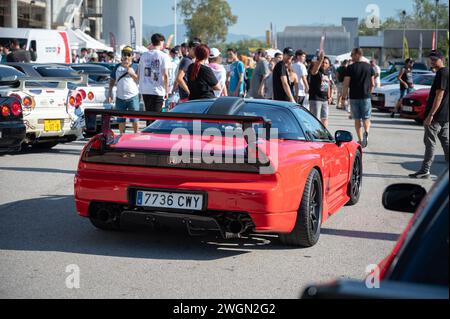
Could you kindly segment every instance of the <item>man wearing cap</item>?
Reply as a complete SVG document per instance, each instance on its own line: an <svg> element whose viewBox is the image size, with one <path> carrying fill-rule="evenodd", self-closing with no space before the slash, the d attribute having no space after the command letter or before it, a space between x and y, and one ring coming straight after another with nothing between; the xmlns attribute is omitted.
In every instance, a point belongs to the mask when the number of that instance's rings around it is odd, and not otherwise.
<svg viewBox="0 0 450 319"><path fill-rule="evenodd" d="M121 56L121 63L116 66L112 71L109 86L109 90L108 99L109 103L113 103L113 87L117 85L115 109L121 111L139 111L140 106L137 69L137 66L132 64L133 50L129 45L123 48ZM120 133L124 134L126 130L126 119L118 119ZM137 119L131 119L134 131L136 134L138 130L138 123Z"/></svg>
<svg viewBox="0 0 450 319"><path fill-rule="evenodd" d="M221 64L222 62L221 52L216 48L212 48L210 51L209 62L209 66L212 70L222 89L222 90L218 91L214 91L214 93L217 98L223 96L227 96L228 94L226 86L227 74L227 73L223 65Z"/></svg>
<svg viewBox="0 0 450 319"><path fill-rule="evenodd" d="M195 56L195 48L201 44L201 39L195 38L188 43L189 50L188 51L188 55L183 57L183 58L180 62L178 69L178 73L176 79L173 89L174 92L178 87L180 98L180 102L184 102L188 100L190 94L189 89L187 83L187 78L186 74L189 67L194 62Z"/></svg>
<svg viewBox="0 0 450 319"><path fill-rule="evenodd" d="M277 63L274 69L273 74L273 92L274 100L282 101L286 101L296 103L295 99L293 95L290 87L290 83L288 66L292 61L295 54L294 50L290 47L286 47L283 52L283 60Z"/></svg>
<svg viewBox="0 0 450 319"><path fill-rule="evenodd" d="M425 130L424 141L426 150L423 163L421 169L416 173L410 175L411 178L429 178L431 168L434 158L437 140L439 140L444 150L446 162L449 163L449 108L448 89L449 69L444 65L445 57L440 51L432 51L429 57L431 66L436 72L436 76L432 85L426 107L426 119L424 123Z"/></svg>

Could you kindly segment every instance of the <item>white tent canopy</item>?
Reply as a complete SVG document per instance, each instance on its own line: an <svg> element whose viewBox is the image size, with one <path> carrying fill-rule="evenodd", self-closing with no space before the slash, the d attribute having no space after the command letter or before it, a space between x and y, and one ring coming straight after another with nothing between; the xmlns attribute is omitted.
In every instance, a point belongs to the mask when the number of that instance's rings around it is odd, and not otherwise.
<svg viewBox="0 0 450 319"><path fill-rule="evenodd" d="M267 50L266 51L267 55L271 58L274 58L275 54L279 53L283 54L281 53L283 52L277 49L269 49Z"/></svg>
<svg viewBox="0 0 450 319"><path fill-rule="evenodd" d="M345 60L351 60L351 52L348 52L348 53L337 56L336 55L336 60L340 62L344 61ZM362 61L368 63L370 63L370 60L365 57L362 57Z"/></svg>
<svg viewBox="0 0 450 319"><path fill-rule="evenodd" d="M106 51L110 52L114 51L112 47L110 47L95 39L83 32L79 29L67 29L71 49L76 49L85 48L92 49L100 51Z"/></svg>

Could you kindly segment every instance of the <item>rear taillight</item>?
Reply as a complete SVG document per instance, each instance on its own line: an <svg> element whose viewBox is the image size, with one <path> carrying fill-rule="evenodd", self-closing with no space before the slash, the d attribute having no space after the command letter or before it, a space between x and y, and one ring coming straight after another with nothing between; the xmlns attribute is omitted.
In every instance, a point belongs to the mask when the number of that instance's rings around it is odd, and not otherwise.
<svg viewBox="0 0 450 319"><path fill-rule="evenodd" d="M82 93L81 95L80 93L76 95L75 100L75 107L78 108L81 106L83 100Z"/></svg>
<svg viewBox="0 0 450 319"><path fill-rule="evenodd" d="M76 104L76 100L74 96L70 96L68 101L70 106L75 107Z"/></svg>
<svg viewBox="0 0 450 319"><path fill-rule="evenodd" d="M80 90L77 91L80 93L83 100L87 98L86 97L87 95L85 90L80 89Z"/></svg>
<svg viewBox="0 0 450 319"><path fill-rule="evenodd" d="M11 113L9 105L5 105L7 104L1 106L1 115L4 117L9 117Z"/></svg>
<svg viewBox="0 0 450 319"><path fill-rule="evenodd" d="M87 96L90 101L94 100L95 96L93 92L89 92Z"/></svg>
<svg viewBox="0 0 450 319"><path fill-rule="evenodd" d="M103 149L104 147L105 140L103 136L101 135L94 137L91 142L90 149L91 150L99 151Z"/></svg>
<svg viewBox="0 0 450 319"><path fill-rule="evenodd" d="M22 101L23 106L26 108L30 108L32 106L33 102L33 101L30 97L26 96L28 97L24 97Z"/></svg>
<svg viewBox="0 0 450 319"><path fill-rule="evenodd" d="M12 113L15 117L19 117L22 113L22 109L21 105L18 101L14 101L11 105L11 109Z"/></svg>

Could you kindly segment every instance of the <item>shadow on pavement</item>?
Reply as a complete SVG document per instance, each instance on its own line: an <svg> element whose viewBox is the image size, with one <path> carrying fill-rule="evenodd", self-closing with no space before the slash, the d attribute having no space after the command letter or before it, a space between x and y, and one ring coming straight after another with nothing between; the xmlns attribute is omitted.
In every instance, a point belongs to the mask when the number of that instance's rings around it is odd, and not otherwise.
<svg viewBox="0 0 450 319"><path fill-rule="evenodd" d="M26 172L30 172L45 173L60 174L64 174L75 175L77 171L73 170L67 170L57 169L45 168L17 167L0 167L0 171L5 171Z"/></svg>
<svg viewBox="0 0 450 319"><path fill-rule="evenodd" d="M445 173L448 168L448 164L445 160L445 158L443 155L439 155L435 157L435 159L431 168L431 174L439 177L440 176ZM423 161L416 161L414 162L407 162L399 163L403 168L412 172L416 172L419 171L422 165Z"/></svg>
<svg viewBox="0 0 450 319"><path fill-rule="evenodd" d="M37 251L50 251L81 254L135 258L175 260L202 260L206 261L232 257L248 253L253 249L274 250L288 250L293 249L279 244L277 236L254 235L247 239L233 240L218 239L214 234L203 237L189 237L186 232L172 230L167 232L148 230L113 232L106 232L95 229L88 220L77 216L73 196L49 196L5 204L0 206L0 250Z"/></svg>
<svg viewBox="0 0 450 319"><path fill-rule="evenodd" d="M345 230L329 229L325 228L321 230L323 235L330 235L335 236L346 237L366 239L378 240L391 241L395 241L399 240L400 234L387 233L379 232L357 231L351 230Z"/></svg>

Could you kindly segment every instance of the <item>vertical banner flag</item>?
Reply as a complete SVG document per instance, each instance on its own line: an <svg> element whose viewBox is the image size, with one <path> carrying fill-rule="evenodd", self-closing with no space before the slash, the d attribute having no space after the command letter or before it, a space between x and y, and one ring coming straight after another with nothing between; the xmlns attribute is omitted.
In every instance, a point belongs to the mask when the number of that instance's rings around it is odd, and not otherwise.
<svg viewBox="0 0 450 319"><path fill-rule="evenodd" d="M131 39L130 43L132 48L135 49L136 49L136 27L134 18L131 15L130 17L130 31Z"/></svg>
<svg viewBox="0 0 450 319"><path fill-rule="evenodd" d="M446 45L445 52L447 58L449 58L449 52L450 54L449 50L450 52L449 47L449 31L447 31Z"/></svg>
<svg viewBox="0 0 450 319"><path fill-rule="evenodd" d="M115 35L111 32L109 33L110 41L110 45L113 49L115 52L116 48L116 40Z"/></svg>
<svg viewBox="0 0 450 319"><path fill-rule="evenodd" d="M275 48L274 43L274 32L273 25L271 22L270 26L270 30L271 36L270 40L271 44L271 48Z"/></svg>
<svg viewBox="0 0 450 319"><path fill-rule="evenodd" d="M170 35L165 45L165 48L172 48L172 44L174 37L174 35Z"/></svg>
<svg viewBox="0 0 450 319"><path fill-rule="evenodd" d="M406 59L410 58L409 50L409 46L408 41L406 35L403 40L404 57Z"/></svg>
<svg viewBox="0 0 450 319"><path fill-rule="evenodd" d="M325 33L323 33L321 38L320 47L320 52L323 52L325 48L325 41L326 37Z"/></svg>
<svg viewBox="0 0 450 319"><path fill-rule="evenodd" d="M432 39L432 50L436 50L436 32L433 32Z"/></svg>
<svg viewBox="0 0 450 319"><path fill-rule="evenodd" d="M420 33L419 44L419 51L418 58L420 62L423 58L423 35L424 34Z"/></svg>

